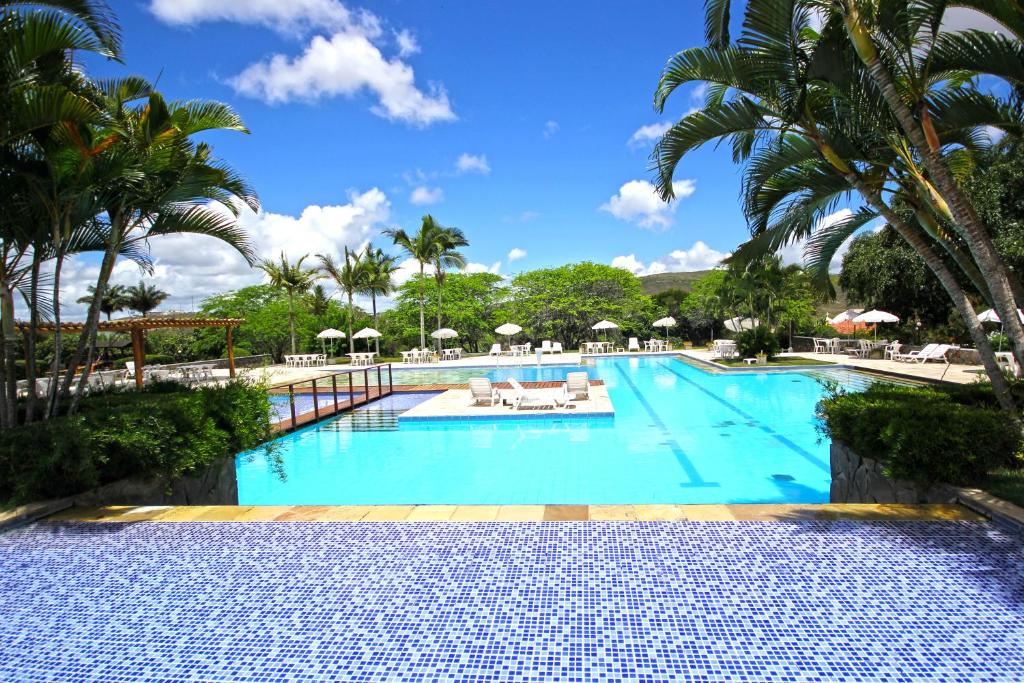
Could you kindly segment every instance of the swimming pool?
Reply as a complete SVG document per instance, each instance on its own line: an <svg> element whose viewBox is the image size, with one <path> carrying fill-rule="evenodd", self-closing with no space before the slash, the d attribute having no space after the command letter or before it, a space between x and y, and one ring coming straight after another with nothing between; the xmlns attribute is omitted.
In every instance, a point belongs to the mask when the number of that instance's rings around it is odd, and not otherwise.
<svg viewBox="0 0 1024 683"><path fill-rule="evenodd" d="M349 414L284 436L274 442L274 454L282 462L283 480L263 449L239 456L237 470L240 505L352 504L596 504L828 502L830 479L828 444L819 442L813 409L825 390L818 379L824 376L854 390L874 380L864 375L841 369L715 375L671 357L619 357L597 360L591 371L605 382L616 412L615 418L460 420L400 423L397 418L410 402L424 400L427 395L390 397Z"/></svg>

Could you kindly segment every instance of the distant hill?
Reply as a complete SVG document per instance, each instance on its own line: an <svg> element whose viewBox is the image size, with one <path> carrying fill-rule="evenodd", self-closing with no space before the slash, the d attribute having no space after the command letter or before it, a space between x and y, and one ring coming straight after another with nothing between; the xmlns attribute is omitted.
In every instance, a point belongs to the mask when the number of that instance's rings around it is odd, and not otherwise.
<svg viewBox="0 0 1024 683"><path fill-rule="evenodd" d="M642 287L645 294L654 295L670 289L677 289L687 292L691 291L693 283L712 271L705 269L704 271L682 272L670 272L644 276L640 278Z"/></svg>
<svg viewBox="0 0 1024 683"><path fill-rule="evenodd" d="M640 277L643 292L651 296L670 289L677 289L690 293L694 282L711 272L710 270L700 271L663 273ZM852 306L843 290L838 286L838 276L834 274L831 278L836 291L836 297L835 301L819 303L816 307L820 315L832 317Z"/></svg>

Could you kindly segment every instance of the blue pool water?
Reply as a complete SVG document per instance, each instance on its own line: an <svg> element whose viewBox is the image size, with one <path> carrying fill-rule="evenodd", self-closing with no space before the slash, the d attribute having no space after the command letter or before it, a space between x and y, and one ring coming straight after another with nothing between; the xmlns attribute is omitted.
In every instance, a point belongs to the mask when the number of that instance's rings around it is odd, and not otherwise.
<svg viewBox="0 0 1024 683"><path fill-rule="evenodd" d="M291 414L290 399L288 395L272 394L269 398L271 406L271 421L276 422L290 420ZM313 411L313 398L311 394L295 393L295 415L300 415L304 413ZM333 407L334 401L333 395L318 395L317 403L320 408ZM345 392L339 392L339 401L348 400L349 395L346 390ZM362 397L363 392L353 392L352 396L357 400Z"/></svg>
<svg viewBox="0 0 1024 683"><path fill-rule="evenodd" d="M273 453L283 467L273 465L263 450L239 456L237 471L240 504L581 504L828 502L830 480L828 444L819 442L813 410L824 390L815 375L825 374L848 388L859 388L871 380L846 370L714 374L669 357L621 357L598 360L592 371L606 383L615 411L615 418L456 420L399 423L397 416L407 407L386 399L336 419L292 433L274 442ZM398 401L422 401L425 396L406 396Z"/></svg>

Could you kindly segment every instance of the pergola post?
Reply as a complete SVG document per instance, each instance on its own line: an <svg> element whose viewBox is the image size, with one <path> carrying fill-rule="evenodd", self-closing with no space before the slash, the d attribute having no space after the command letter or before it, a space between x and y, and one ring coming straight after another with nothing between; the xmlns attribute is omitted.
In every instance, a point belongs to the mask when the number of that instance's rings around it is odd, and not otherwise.
<svg viewBox="0 0 1024 683"><path fill-rule="evenodd" d="M230 325L226 327L226 338L227 356L229 373L229 377L234 378L236 375L235 361L233 343L233 329Z"/></svg>
<svg viewBox="0 0 1024 683"><path fill-rule="evenodd" d="M143 330L139 328L131 328L131 334L134 365L135 366L134 377L137 390L143 390L144 380L144 376L143 372L144 364L144 339Z"/></svg>

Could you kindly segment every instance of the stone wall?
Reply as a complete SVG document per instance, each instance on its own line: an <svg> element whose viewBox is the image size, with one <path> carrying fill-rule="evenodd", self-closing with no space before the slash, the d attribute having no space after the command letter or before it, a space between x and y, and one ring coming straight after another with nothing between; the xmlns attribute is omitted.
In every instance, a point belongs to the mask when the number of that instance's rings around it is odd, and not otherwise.
<svg viewBox="0 0 1024 683"><path fill-rule="evenodd" d="M213 465L204 471L183 477L168 487L164 481L157 479L124 479L78 495L74 497L74 504L87 507L111 505L238 505L237 481L234 456Z"/></svg>
<svg viewBox="0 0 1024 683"><path fill-rule="evenodd" d="M858 455L844 444L833 441L830 448L831 471L832 480L829 500L833 503L899 503L906 504L929 503L952 503L957 501L957 492L949 486L940 485L927 489L922 489L913 482L889 479L882 471L882 464L876 460Z"/></svg>

